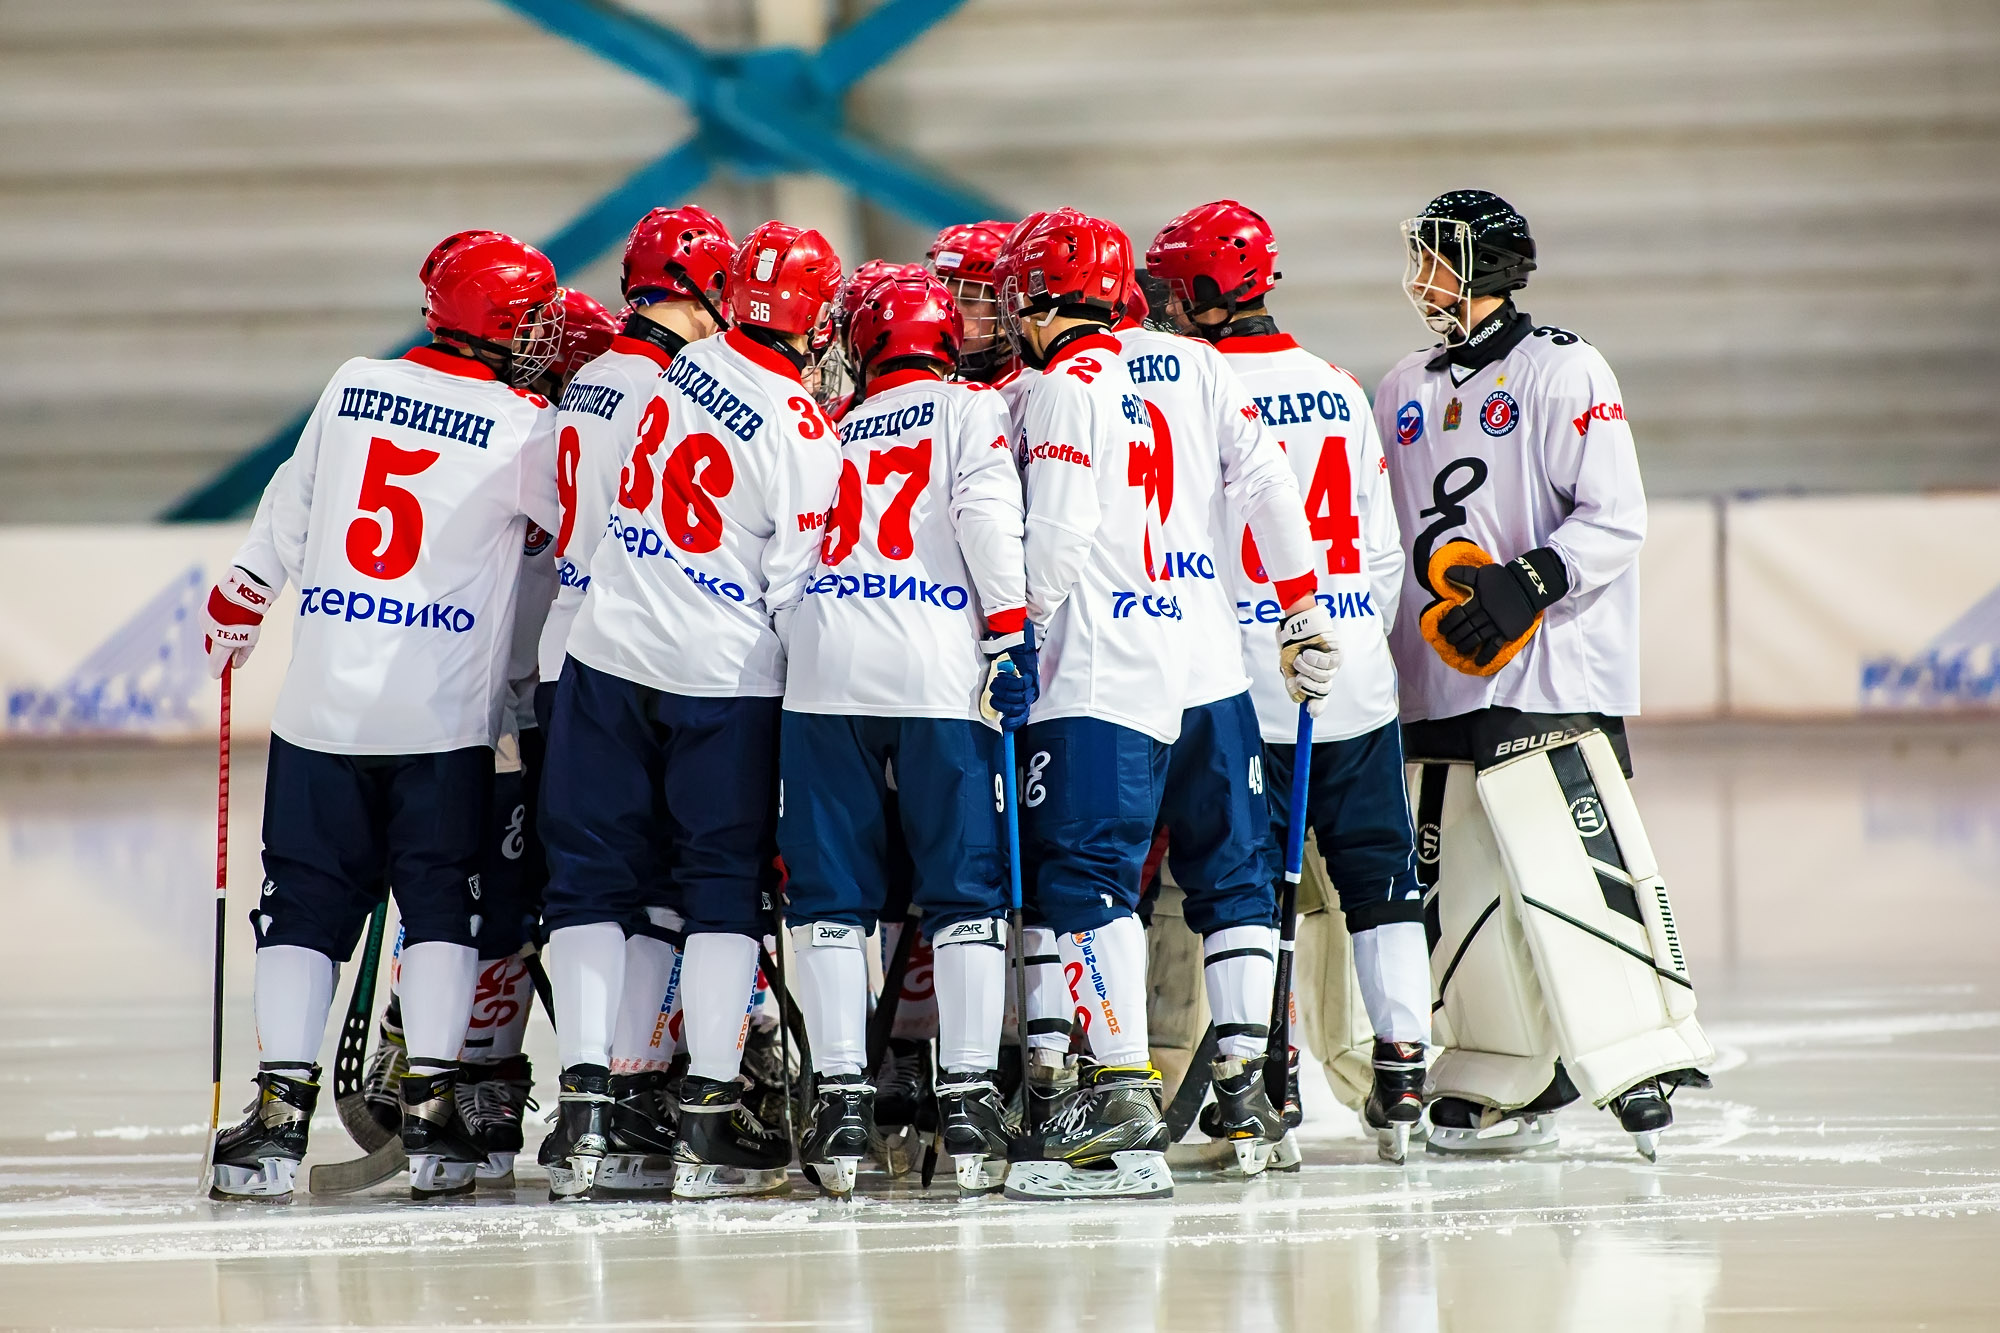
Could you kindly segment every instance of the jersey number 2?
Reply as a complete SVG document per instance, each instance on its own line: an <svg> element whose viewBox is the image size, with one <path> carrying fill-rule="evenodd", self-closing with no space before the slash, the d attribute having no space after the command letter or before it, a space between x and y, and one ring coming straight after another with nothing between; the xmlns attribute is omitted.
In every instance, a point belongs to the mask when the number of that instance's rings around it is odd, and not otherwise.
<svg viewBox="0 0 2000 1333"><path fill-rule="evenodd" d="M356 504L363 513L348 525L344 549L352 567L365 576L391 581L407 575L416 565L423 535L423 512L417 496L390 479L421 474L440 458L437 450L404 450L383 437L372 437Z"/></svg>

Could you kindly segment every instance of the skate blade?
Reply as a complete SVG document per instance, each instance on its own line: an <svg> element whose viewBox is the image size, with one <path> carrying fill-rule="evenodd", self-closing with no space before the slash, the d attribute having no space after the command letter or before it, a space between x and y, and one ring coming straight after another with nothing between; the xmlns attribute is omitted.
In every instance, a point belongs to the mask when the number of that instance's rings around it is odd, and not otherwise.
<svg viewBox="0 0 2000 1333"><path fill-rule="evenodd" d="M917 1168L921 1154L921 1137L913 1126L899 1126L883 1130L872 1131L870 1137L871 1152L886 1173L893 1178L905 1175Z"/></svg>
<svg viewBox="0 0 2000 1333"><path fill-rule="evenodd" d="M1412 1126L1406 1122L1394 1122L1377 1130L1377 1140L1378 1158L1384 1162L1400 1165L1405 1165Z"/></svg>
<svg viewBox="0 0 2000 1333"><path fill-rule="evenodd" d="M1109 1166L1080 1168L1061 1161L1016 1162L1010 1166L1003 1186L1006 1198L1024 1200L1123 1198L1168 1198L1173 1194L1173 1178L1164 1153L1141 1151L1113 1152Z"/></svg>
<svg viewBox="0 0 2000 1333"><path fill-rule="evenodd" d="M516 1154L511 1152L490 1153L485 1161L477 1165L475 1174L477 1186L481 1188L503 1189L515 1187L514 1163Z"/></svg>
<svg viewBox="0 0 2000 1333"><path fill-rule="evenodd" d="M673 1197L683 1199L703 1199L773 1194L789 1191L786 1168L766 1169L743 1168L714 1164L694 1164L678 1163L674 1170Z"/></svg>
<svg viewBox="0 0 2000 1333"><path fill-rule="evenodd" d="M822 1192L835 1199L846 1199L852 1197L861 1159L859 1156L836 1156L820 1161L802 1165L802 1170Z"/></svg>
<svg viewBox="0 0 2000 1333"><path fill-rule="evenodd" d="M960 1193L968 1194L984 1194L1003 1189L1010 1167L1005 1159L981 1155L966 1155L953 1158L953 1168Z"/></svg>
<svg viewBox="0 0 2000 1333"><path fill-rule="evenodd" d="M1294 1131L1288 1129L1271 1153L1270 1169L1286 1173L1296 1172L1301 1169L1303 1156Z"/></svg>
<svg viewBox="0 0 2000 1333"><path fill-rule="evenodd" d="M590 1193L596 1198L667 1198L672 1196L675 1182L675 1168L671 1158L663 1155L631 1154L606 1154L596 1171Z"/></svg>
<svg viewBox="0 0 2000 1333"><path fill-rule="evenodd" d="M410 1193L412 1199L422 1200L468 1194L475 1189L478 1163L447 1160L440 1155L419 1153L409 1156L411 1179Z"/></svg>
<svg viewBox="0 0 2000 1333"><path fill-rule="evenodd" d="M1449 1154L1515 1155L1557 1143L1557 1133L1552 1117L1540 1115L1510 1117L1476 1130L1431 1125L1427 1142L1429 1153Z"/></svg>
<svg viewBox="0 0 2000 1333"><path fill-rule="evenodd" d="M1650 1163L1656 1163L1658 1154L1658 1131L1639 1131L1633 1133L1636 1148L1639 1154Z"/></svg>
<svg viewBox="0 0 2000 1333"><path fill-rule="evenodd" d="M580 1201L586 1198L592 1188L603 1159L596 1156L578 1155L547 1165L551 1201Z"/></svg>
<svg viewBox="0 0 2000 1333"><path fill-rule="evenodd" d="M279 1204L291 1202L295 1191L298 1161L287 1158L262 1158L255 1168L217 1163L212 1167L209 1199L221 1202L250 1202Z"/></svg>
<svg viewBox="0 0 2000 1333"><path fill-rule="evenodd" d="M1262 1174L1270 1165L1278 1144L1266 1140L1248 1138L1231 1140L1230 1145L1233 1150L1236 1167L1246 1179Z"/></svg>

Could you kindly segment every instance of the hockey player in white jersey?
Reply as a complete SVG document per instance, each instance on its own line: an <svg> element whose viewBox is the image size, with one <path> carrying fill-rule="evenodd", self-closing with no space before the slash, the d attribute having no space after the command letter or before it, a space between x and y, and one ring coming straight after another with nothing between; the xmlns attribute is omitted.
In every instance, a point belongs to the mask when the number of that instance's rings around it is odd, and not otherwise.
<svg viewBox="0 0 2000 1333"><path fill-rule="evenodd" d="M474 233L426 266L425 318L434 340L394 361L350 360L331 379L290 458L267 487L252 534L209 601L208 645L218 671L253 648L264 612L287 581L302 592L293 654L274 715L264 814L265 884L252 918L258 937L259 1092L248 1120L218 1136L211 1185L217 1198L289 1198L319 1089L317 1059L339 959L349 958L384 884L392 885L403 919L402 993L409 1069L399 1080L402 1137L416 1197L468 1191L484 1158L458 1106L459 1060L474 992L483 925L479 860L506 700L506 661L526 524L557 523L552 407L526 387L559 353L562 312L553 268L539 252L499 233Z"/></svg>
<svg viewBox="0 0 2000 1333"><path fill-rule="evenodd" d="M869 977L863 948L885 905L899 838L914 869L913 897L931 945L940 1026L937 1092L940 1137L964 1190L983 1193L1002 1185L1008 1145L995 1077L1004 1000L1008 872L998 800L1000 738L987 713L1012 730L1026 720L1037 655L1025 611L1021 492L1000 397L990 389L948 382L963 334L963 322L942 285L922 272L877 280L850 315L848 334L860 391L839 428L844 460L815 575L784 629L789 665L782 738L779 846L786 862L790 925L816 1078L816 1096L800 1159L823 1190L845 1197L869 1143L875 1091L864 1063Z"/></svg>
<svg viewBox="0 0 2000 1333"><path fill-rule="evenodd" d="M1400 1161L1412 1127L1420 1117L1431 991L1397 724L1396 678L1386 633L1396 614L1404 561L1380 444L1362 388L1352 376L1300 347L1270 316L1266 299L1279 280L1276 237L1263 217L1234 200L1222 200L1194 208L1162 229L1147 252L1148 271L1168 283L1177 322L1213 342L1241 378L1263 421L1279 441L1304 497L1322 608L1339 625L1340 671L1316 720L1306 818L1330 871L1354 944L1356 971L1374 1030L1375 1088L1362 1110L1388 1158ZM1286 801L1296 756L1296 708L1281 674L1269 627L1282 619L1286 598L1263 540L1238 521L1224 562L1264 744L1275 848L1283 846L1291 816Z"/></svg>
<svg viewBox="0 0 2000 1333"><path fill-rule="evenodd" d="M1203 1113L1202 1132L1235 1145L1240 1168L1253 1175L1269 1164L1286 1131L1264 1088L1277 949L1275 871L1258 714L1253 706L1227 573L1249 524L1273 573L1269 584L1282 614L1258 624L1275 678L1280 645L1306 648L1314 675L1301 679L1307 694L1318 700L1330 686L1335 663L1331 616L1315 599L1317 558L1296 479L1243 384L1218 352L1205 342L1139 325L1117 334L1132 387L1144 400L1153 428L1152 478L1166 547L1155 559L1187 623L1187 683L1178 737L1171 748L1159 821L1168 833L1167 862L1185 896L1185 919L1203 939L1204 975L1217 1048L1210 1071L1217 1100Z"/></svg>
<svg viewBox="0 0 2000 1333"><path fill-rule="evenodd" d="M997 219L947 226L937 234L926 254L927 268L944 283L965 323L966 337L955 374L957 380L996 386L1019 367L1019 361L1001 326L994 274L996 261L1015 224Z"/></svg>
<svg viewBox="0 0 2000 1333"><path fill-rule="evenodd" d="M682 1013L689 1065L680 1093L674 1193L686 1198L782 1189L791 1146L741 1106L742 1037L773 880L776 761L786 658L772 620L797 604L816 564L822 518L833 501L840 471L839 440L802 383L811 333L823 325L840 285L840 263L820 234L775 222L758 227L734 252L728 281L732 330L684 347L650 391L606 529L590 558L589 585L570 634L551 721L542 823L552 871L544 913L563 1067L558 1122L543 1153L555 1197L576 1198L590 1190L609 1145L610 1062L627 955L626 930L662 872L672 881L683 914Z"/></svg>
<svg viewBox="0 0 2000 1333"><path fill-rule="evenodd" d="M1625 719L1638 711L1638 562L1647 524L1643 485L1617 382L1601 354L1574 333L1533 322L1511 299L1537 265L1535 245L1522 216L1495 194L1467 189L1441 195L1405 226L1408 295L1443 343L1405 357L1384 377L1375 402L1410 564L1392 644L1401 675L1403 732L1416 810L1442 1051L1433 1068L1432 1148L1511 1151L1554 1140L1553 1111L1580 1095L1613 1110L1648 1158L1671 1115L1666 1097L1674 1085L1699 1084L1714 1053L1694 1017L1695 1001L1666 894L1629 790Z"/></svg>

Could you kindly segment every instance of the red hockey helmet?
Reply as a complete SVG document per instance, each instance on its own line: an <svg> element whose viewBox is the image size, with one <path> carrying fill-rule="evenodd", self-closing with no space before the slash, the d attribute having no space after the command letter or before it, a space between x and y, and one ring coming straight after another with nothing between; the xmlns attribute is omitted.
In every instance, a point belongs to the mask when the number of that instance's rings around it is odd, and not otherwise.
<svg viewBox="0 0 2000 1333"><path fill-rule="evenodd" d="M949 292L937 278L920 270L916 274L894 276L876 281L861 299L850 319L848 338L857 367L868 374L879 364L897 358L922 357L942 362L948 369L956 364L964 338L964 321Z"/></svg>
<svg viewBox="0 0 2000 1333"><path fill-rule="evenodd" d="M588 294L574 289L565 289L562 298L563 323L561 354L551 369L565 382L584 366L608 350L619 327L618 321L606 307Z"/></svg>
<svg viewBox="0 0 2000 1333"><path fill-rule="evenodd" d="M438 243L427 256L419 270L420 281L428 286L438 265L446 255L456 248L477 241L496 239L508 239L502 232L484 229L471 229L454 233Z"/></svg>
<svg viewBox="0 0 2000 1333"><path fill-rule="evenodd" d="M826 317L841 290L842 271L839 258L821 233L771 220L754 229L734 253L730 273L730 308L735 321L766 327L785 334L810 334Z"/></svg>
<svg viewBox="0 0 2000 1333"><path fill-rule="evenodd" d="M516 386L526 386L551 365L561 352L563 312L554 266L542 252L511 237L498 233L448 245L428 258L424 314L427 326L434 334L500 355L504 379Z"/></svg>
<svg viewBox="0 0 2000 1333"><path fill-rule="evenodd" d="M943 279L990 285L995 285L994 266L1015 224L996 220L949 226L939 232L926 255L931 271Z"/></svg>
<svg viewBox="0 0 2000 1333"><path fill-rule="evenodd" d="M707 210L692 204L676 208L656 207L637 223L629 235L623 258L622 291L628 300L698 300L718 315L727 301L728 275L735 245L723 223Z"/></svg>
<svg viewBox="0 0 2000 1333"><path fill-rule="evenodd" d="M995 269L1003 316L1014 326L1022 315L1035 311L1055 310L1102 317L1108 323L1121 313L1133 287L1133 252L1128 236L1113 223L1067 207L1049 213L1032 215L1018 226L1003 248Z"/></svg>
<svg viewBox="0 0 2000 1333"><path fill-rule="evenodd" d="M1278 251L1273 231L1262 216L1234 200L1221 200L1191 209L1161 228L1146 252L1146 270L1163 279L1189 315L1220 307L1230 312L1257 301L1282 277L1276 269Z"/></svg>
<svg viewBox="0 0 2000 1333"><path fill-rule="evenodd" d="M921 265L874 259L862 263L843 287L835 319L842 328L846 328L865 297L874 286L886 280L911 277L922 278L930 276Z"/></svg>

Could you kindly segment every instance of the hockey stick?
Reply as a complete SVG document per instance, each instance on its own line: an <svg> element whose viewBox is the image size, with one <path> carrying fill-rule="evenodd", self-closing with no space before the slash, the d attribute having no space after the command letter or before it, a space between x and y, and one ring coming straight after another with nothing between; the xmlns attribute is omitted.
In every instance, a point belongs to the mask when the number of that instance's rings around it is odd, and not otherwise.
<svg viewBox="0 0 2000 1333"><path fill-rule="evenodd" d="M231 718L233 662L225 661L220 679L220 712L218 753L216 878L213 954L211 1062L212 1089L211 1112L198 1189L207 1194L219 1124L222 1075L223 1014L225 989L226 899L231 751Z"/></svg>
<svg viewBox="0 0 2000 1333"><path fill-rule="evenodd" d="M399 1135L392 1135L364 1157L345 1161L313 1165L309 1174L309 1190L314 1195L351 1193L371 1187L389 1179L406 1168L408 1164Z"/></svg>
<svg viewBox="0 0 2000 1333"><path fill-rule="evenodd" d="M336 1106L341 1122L364 1152L374 1153L397 1134L379 1125L367 1108L364 1085L368 1038L372 1019L381 945L386 929L387 899L377 905L371 916L335 1058L335 1088Z"/></svg>
<svg viewBox="0 0 2000 1333"><path fill-rule="evenodd" d="M1290 1045L1290 1002L1296 937L1298 888L1302 877L1314 722L1307 703L1300 703L1290 798L1290 808L1284 880L1280 905L1280 935L1265 1072L1266 1090L1274 1106L1282 1113L1288 1084Z"/></svg>
<svg viewBox="0 0 2000 1333"><path fill-rule="evenodd" d="M874 1013L870 1016L866 1041L866 1052L870 1077L880 1068L900 1005L902 990L916 942L918 917L914 905L905 916L885 973L883 989Z"/></svg>
<svg viewBox="0 0 2000 1333"><path fill-rule="evenodd" d="M1178 1143L1192 1125L1205 1100L1212 1081L1212 1064L1220 1050L1215 1025L1211 1021L1200 1040L1173 1098L1164 1111L1163 1118L1168 1130L1170 1143Z"/></svg>

